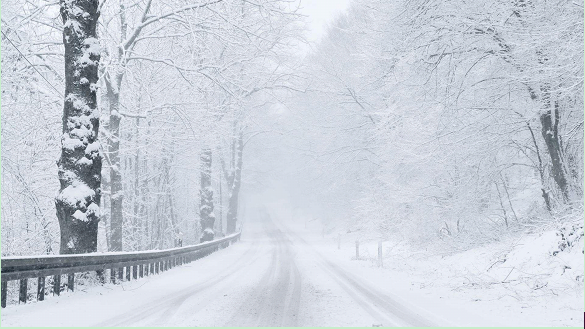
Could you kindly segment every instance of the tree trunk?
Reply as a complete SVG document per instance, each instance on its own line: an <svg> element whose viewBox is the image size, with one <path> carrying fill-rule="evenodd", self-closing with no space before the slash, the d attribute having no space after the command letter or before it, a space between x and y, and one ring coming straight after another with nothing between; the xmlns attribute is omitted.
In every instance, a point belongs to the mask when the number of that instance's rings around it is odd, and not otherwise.
<svg viewBox="0 0 585 329"><path fill-rule="evenodd" d="M97 109L96 85L98 78L98 68L100 57L99 41L96 37L96 26L99 15L98 8L99 0L60 0L60 12L63 22L63 39L65 50L65 96L62 122L63 129L61 155L58 163L58 173L60 184L60 189L55 201L61 234L60 245L60 254L69 254L96 252L101 190L101 174L102 160L99 149L98 135L99 127L99 114Z"/></svg>
<svg viewBox="0 0 585 329"><path fill-rule="evenodd" d="M546 183L544 175L544 168L541 156L540 155L539 147L534 133L531 127L529 122L527 122L527 126L531 135L538 161L538 169L540 177L541 184L541 188L542 196L545 202L546 208L547 206L548 212L552 210L549 193L546 188Z"/></svg>
<svg viewBox="0 0 585 329"><path fill-rule="evenodd" d="M143 225L143 221L140 215L140 164L141 160L140 155L140 148L139 144L140 138L140 131L139 127L140 121L139 117L135 118L136 129L134 133L136 151L134 163L134 186L133 207L133 211L135 224L136 238L135 236L137 250L143 250L143 245L142 241L144 236Z"/></svg>
<svg viewBox="0 0 585 329"><path fill-rule="evenodd" d="M212 149L204 149L201 154L201 175L200 198L200 221L202 232L200 242L210 241L214 239L214 226L215 218L213 200L213 190L211 184Z"/></svg>
<svg viewBox="0 0 585 329"><path fill-rule="evenodd" d="M554 122L553 119L553 110L551 102L550 87L546 84L542 89L543 95L543 99L542 99L545 110L545 112L540 115L541 126L541 132L551 159L552 169L552 176L561 192L564 202L569 202L569 187L567 182L566 172L563 164L561 142L558 132L558 128L560 117L558 102L555 101L554 112Z"/></svg>
<svg viewBox="0 0 585 329"><path fill-rule="evenodd" d="M154 231L152 218L151 213L152 213L150 205L151 205L150 188L150 182L148 178L150 171L149 164L150 166L149 157L149 150L145 148L145 153L143 157L143 171L145 177L142 182L142 191L141 214L144 223L145 241L145 249L152 249L154 244L153 243L153 236L152 232ZM148 118L147 123L147 128L146 133L144 136L144 145L149 145L150 141L151 127L151 122Z"/></svg>
<svg viewBox="0 0 585 329"><path fill-rule="evenodd" d="M174 145L171 139L171 146L170 150L163 151L166 155L167 151L169 155L164 157L162 164L162 169L164 172L163 190L165 191L167 205L164 209L168 211L170 226L170 230L172 233L172 237L165 233L165 237L169 238L168 241L171 246L177 246L177 242L180 237L180 232L177 214L175 210L173 196L173 190L172 186L174 182L171 176L171 166L173 162L173 157ZM166 218L166 212L165 215Z"/></svg>
<svg viewBox="0 0 585 329"><path fill-rule="evenodd" d="M236 227L238 214L238 207L239 193L241 185L241 173L243 161L243 135L241 131L236 139L237 147L233 148L234 152L233 157L235 165L233 169L230 189L229 194L229 199L228 206L226 231L228 235L236 231Z"/></svg>
<svg viewBox="0 0 585 329"><path fill-rule="evenodd" d="M223 231L223 203L222 184L222 180L221 171L218 176L219 196L219 216L218 229L220 233L221 236L224 236Z"/></svg>
<svg viewBox="0 0 585 329"><path fill-rule="evenodd" d="M109 129L109 155L111 164L110 175L111 193L110 197L111 203L110 227L111 233L111 238L110 251L123 251L123 191L121 169L121 162L119 150L120 146L120 128L121 116L119 112L120 103L118 90L120 85L118 81L114 81L115 87L113 87L109 84L108 92L109 96L110 116Z"/></svg>

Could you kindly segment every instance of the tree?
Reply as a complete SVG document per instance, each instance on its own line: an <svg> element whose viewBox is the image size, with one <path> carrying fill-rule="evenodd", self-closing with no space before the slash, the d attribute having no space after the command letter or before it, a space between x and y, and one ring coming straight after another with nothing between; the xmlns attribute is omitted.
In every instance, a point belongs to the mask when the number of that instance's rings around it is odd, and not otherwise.
<svg viewBox="0 0 585 329"><path fill-rule="evenodd" d="M101 185L100 220L98 226L98 250L140 250L172 247L176 235L183 235L185 244L199 243L201 235L200 210L195 199L199 199L200 170L200 151L205 148L225 150L226 155L217 153L213 169L223 175L219 159L226 156L235 175L229 186L224 186L227 213L227 197L231 196L231 218L236 218L243 170L236 170L233 159L237 156L228 145L238 138L232 130L234 121L244 136L254 127L250 115L259 103L266 102L267 95L286 84L292 71L287 67L290 58L285 50L297 32L296 4L286 1L197 0L149 1L108 0L99 2L98 36L100 45L98 107L102 109L99 128L103 159ZM60 67L64 65L61 20L55 20L53 13L59 4L46 0L33 0L23 4L9 0L2 9L2 60L4 89L2 103L3 136L7 136L2 146L2 184L7 197L2 199L3 255L50 253L56 250L59 226L57 219L47 214L55 213L55 195L50 191L58 188L57 171L54 160L61 135L55 136L55 126L62 123L53 107L62 106L63 96L55 93L51 86L59 90L64 81ZM33 120L26 114L32 105L39 111ZM25 56L21 56L7 41L8 36ZM35 134L34 138L23 133L25 129ZM217 176L213 175L212 186L217 183Z"/></svg>
<svg viewBox="0 0 585 329"><path fill-rule="evenodd" d="M229 234L235 233L238 220L238 215L239 195L241 187L241 180L243 160L244 141L243 140L243 132L239 126L235 126L229 155L230 165L226 166L225 162L222 157L222 166L227 186L228 186L228 204L226 232Z"/></svg>
<svg viewBox="0 0 585 329"><path fill-rule="evenodd" d="M582 130L582 23L583 7L569 1L555 4L545 1L466 1L412 0L405 1L356 0L345 14L339 17L307 60L307 67L314 82L305 93L289 104L303 119L301 133L294 145L300 150L317 179L306 184L335 197L353 220L346 224L362 231L384 231L398 239L408 238L415 245L423 245L447 233L471 244L499 237L510 229L534 218L549 217L575 204L582 192L582 138L575 133Z"/></svg>
<svg viewBox="0 0 585 329"><path fill-rule="evenodd" d="M1 216L2 226L2 255L52 254L59 251L59 225L55 213L55 192L59 187L55 162L60 150L63 92L63 50L61 20L53 16L59 10L59 2L50 2L38 1L23 3L19 1L8 0L2 2L2 51L2 109L1 113L2 131L2 180ZM34 115L30 115L30 108L34 108Z"/></svg>
<svg viewBox="0 0 585 329"><path fill-rule="evenodd" d="M98 138L99 120L96 97L100 51L96 28L99 15L97 0L60 0L60 13L63 21L63 40L65 47L65 93L63 115L63 130L61 156L58 162L60 189L55 202L61 233L60 253L64 254L97 252L97 234L101 188L101 158Z"/></svg>
<svg viewBox="0 0 585 329"><path fill-rule="evenodd" d="M201 173L200 202L200 219L202 231L201 242L210 241L214 239L215 234L213 229L215 220L213 198L213 191L211 183L212 153L211 149L207 148L201 152Z"/></svg>
<svg viewBox="0 0 585 329"><path fill-rule="evenodd" d="M123 0L121 0L115 9L114 17L119 19L118 25L114 24L117 32L111 32L115 37L110 53L112 65L105 68L104 79L110 115L108 125L108 148L110 167L110 250L119 251L123 249L124 216L123 214L124 192L122 177L120 146L121 135L120 128L121 121L124 115L121 106L121 95L124 78L127 73L130 62L143 60L156 62L157 59L146 56L141 56L138 52L138 44L142 41L164 37L157 34L170 26L164 21L175 23L173 18L184 12L206 7L220 2L223 0L214 0L192 4L181 5L181 2L172 4L171 9L161 12L153 12L152 0L145 0L137 15L129 16L134 12L136 3L127 9ZM160 24L155 28L151 28L155 24Z"/></svg>

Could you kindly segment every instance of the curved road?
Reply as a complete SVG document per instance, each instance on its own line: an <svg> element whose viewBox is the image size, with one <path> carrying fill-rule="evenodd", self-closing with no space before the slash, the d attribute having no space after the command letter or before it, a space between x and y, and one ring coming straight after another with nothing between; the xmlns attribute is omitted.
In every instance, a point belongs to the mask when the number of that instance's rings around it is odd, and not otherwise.
<svg viewBox="0 0 585 329"><path fill-rule="evenodd" d="M325 258L299 236L282 228L264 213L253 222L247 222L241 242L198 261L146 279L134 282L122 291L114 291L97 296L78 292L36 304L9 307L2 312L2 325L82 326L86 325L109 326L349 326L431 326L436 325L412 305L407 306L396 297L377 289L368 282ZM44 319L37 323L34 319Z"/></svg>

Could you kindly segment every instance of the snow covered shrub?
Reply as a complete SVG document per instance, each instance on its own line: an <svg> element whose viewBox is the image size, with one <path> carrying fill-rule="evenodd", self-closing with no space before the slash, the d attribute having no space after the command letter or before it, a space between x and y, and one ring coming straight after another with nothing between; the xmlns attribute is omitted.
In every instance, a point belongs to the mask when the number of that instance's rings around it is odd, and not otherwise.
<svg viewBox="0 0 585 329"><path fill-rule="evenodd" d="M569 251L573 248L577 248L581 247L581 253L584 253L583 246L583 239L584 233L583 222L576 222L574 223L564 223L559 230L556 235L560 237L560 241L558 243L558 250L552 252L553 255L556 255L560 252L567 250Z"/></svg>

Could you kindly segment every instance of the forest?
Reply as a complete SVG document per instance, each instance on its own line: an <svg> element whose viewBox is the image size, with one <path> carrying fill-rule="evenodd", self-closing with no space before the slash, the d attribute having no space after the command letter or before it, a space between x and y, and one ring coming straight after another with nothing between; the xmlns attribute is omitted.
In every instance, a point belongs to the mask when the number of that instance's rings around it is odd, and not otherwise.
<svg viewBox="0 0 585 329"><path fill-rule="evenodd" d="M300 12L303 2L292 0L117 0L97 1L7 0L2 2L2 179L2 256L164 249L207 241L242 229L246 205L267 198L285 198L293 211L318 219L326 231L359 232L360 239L398 241L414 249L441 248L464 250L509 236L572 222L582 236L583 200L583 4L568 0L395 0L356 0L332 22L318 43L306 42L306 16Z"/></svg>

